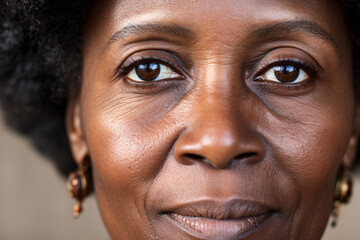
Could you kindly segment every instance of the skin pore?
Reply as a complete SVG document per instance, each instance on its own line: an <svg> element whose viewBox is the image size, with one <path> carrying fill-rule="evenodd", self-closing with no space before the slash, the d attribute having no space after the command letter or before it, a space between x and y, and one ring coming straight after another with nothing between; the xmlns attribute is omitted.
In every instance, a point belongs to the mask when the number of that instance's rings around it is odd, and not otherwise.
<svg viewBox="0 0 360 240"><path fill-rule="evenodd" d="M351 48L350 38L338 1L232 0L219 1L211 0L179 1L110 0L95 2L85 30L83 80L80 94L69 103L67 120L68 132L74 157L79 164L86 159L91 158L96 195L103 220L113 239L304 239L313 240L320 239L326 226L331 209L337 170L342 165L349 168L353 160L352 154L356 143L355 118L355 100L352 81Z"/></svg>

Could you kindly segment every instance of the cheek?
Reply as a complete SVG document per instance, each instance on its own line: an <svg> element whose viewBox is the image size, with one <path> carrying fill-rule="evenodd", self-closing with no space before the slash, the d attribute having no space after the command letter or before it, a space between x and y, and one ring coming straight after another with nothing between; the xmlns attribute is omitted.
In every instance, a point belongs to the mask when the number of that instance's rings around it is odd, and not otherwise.
<svg viewBox="0 0 360 240"><path fill-rule="evenodd" d="M90 130L87 135L94 175L95 190L102 216L107 227L111 235L120 239L133 239L128 236L129 230L134 231L136 228L139 235L133 235L141 239L145 239L143 234L150 231L140 223L147 220L141 219L144 215L143 202L146 196L146 190L149 186L151 178L151 174L156 171L157 163L151 162L152 157L151 154L152 150L151 141L144 136L139 137L136 127L130 126L122 121L115 122L108 118L111 115L104 115L97 119L93 119L94 126L99 126ZM145 155L147 161L142 161Z"/></svg>
<svg viewBox="0 0 360 240"><path fill-rule="evenodd" d="M107 97L84 101L82 113L87 142L92 161L96 194L103 219L111 235L124 234L118 237L124 240L126 235L132 233L131 237L125 239L131 239L135 236L139 239L144 239L150 236L146 211L144 204L149 190L154 179L158 174L178 134L175 120L168 116L165 122L163 117L172 105L172 101L168 101L168 96L163 96L153 100L143 96L133 96L129 97L125 94L120 94L108 94ZM134 235L135 230L139 235ZM170 104L162 104L166 101Z"/></svg>
<svg viewBox="0 0 360 240"><path fill-rule="evenodd" d="M297 235L312 234L311 232L316 233L321 227L325 227L332 205L337 170L344 157L352 131L354 104L346 98L333 98L327 94L325 98L317 97L315 101L309 97L302 100L280 99L273 100L267 99L268 103L274 107L278 112L267 115L263 131L272 151L273 159L276 159L281 168L292 180L297 185L299 190L297 199L291 199L297 203L297 210L294 217L295 221L302 222L302 229L297 229ZM303 229L309 229L307 234Z"/></svg>
<svg viewBox="0 0 360 240"><path fill-rule="evenodd" d="M86 137L88 141L91 156L104 182L113 183L115 188L125 187L121 190L131 189L131 192L138 187L143 185L152 180L157 174L171 147L172 135L175 137L176 128L170 127L172 120L168 117L166 121L162 121L166 111L168 112L169 105L163 106L166 101L166 97L156 99L152 99L144 97L125 97L114 100L109 105L109 100L105 100L100 107L96 110L97 114L91 114L92 118L86 121L91 122L91 124L86 131ZM118 180L114 181L113 176Z"/></svg>
<svg viewBox="0 0 360 240"><path fill-rule="evenodd" d="M274 152L280 156L281 162L291 175L298 179L299 184L304 185L304 188L310 188L319 186L329 188L329 178L335 181L336 171L344 157L353 129L354 110L355 108L354 103L353 88L350 75L342 74L342 72L331 72L334 78L322 79L317 80L316 86L313 92L304 96L288 97L276 97L268 96L262 100L266 103L267 107L273 111L268 116L264 131L275 150Z"/></svg>
<svg viewBox="0 0 360 240"><path fill-rule="evenodd" d="M297 116L300 121L292 121L285 124L282 122L282 126L278 126L269 138L273 145L274 152L278 155L277 159L281 159L280 164L284 165L291 175L306 179L311 182L322 179L327 180L335 175L335 171L343 158L350 136L349 126L353 123L347 119L341 119L337 116L331 114L322 108L321 112L315 111L307 116ZM299 183L306 183L307 181L299 181ZM301 113L301 109L297 109L297 111Z"/></svg>

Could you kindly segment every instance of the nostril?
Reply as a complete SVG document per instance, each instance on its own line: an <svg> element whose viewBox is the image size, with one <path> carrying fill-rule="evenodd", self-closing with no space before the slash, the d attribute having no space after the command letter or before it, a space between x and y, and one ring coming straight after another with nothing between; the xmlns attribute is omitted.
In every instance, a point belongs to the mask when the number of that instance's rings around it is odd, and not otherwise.
<svg viewBox="0 0 360 240"><path fill-rule="evenodd" d="M217 168L219 168L214 165L214 161L212 159L208 159L200 155L196 154L187 153L182 155L182 162L187 165L191 165L195 163L196 162L205 162ZM257 158L257 154L254 152L250 152L242 154L241 154L231 159L227 159L226 162L227 162L226 166L219 167L222 168L232 165L235 162L245 161L248 163L255 163Z"/></svg>
<svg viewBox="0 0 360 240"><path fill-rule="evenodd" d="M197 161L203 161L205 158L203 156L195 154L188 153L183 155L183 159L186 163L187 164L189 165L192 164Z"/></svg>
<svg viewBox="0 0 360 240"><path fill-rule="evenodd" d="M200 155L194 154L184 154L184 157L189 159L200 160L204 159L205 158Z"/></svg>
<svg viewBox="0 0 360 240"><path fill-rule="evenodd" d="M254 152L250 152L248 153L241 154L235 157L234 159L239 160L248 160L252 159L258 155Z"/></svg>
<svg viewBox="0 0 360 240"><path fill-rule="evenodd" d="M232 162L247 162L245 163L250 164L258 162L259 159L260 161L259 155L255 152L250 152L242 154L241 154L235 157Z"/></svg>

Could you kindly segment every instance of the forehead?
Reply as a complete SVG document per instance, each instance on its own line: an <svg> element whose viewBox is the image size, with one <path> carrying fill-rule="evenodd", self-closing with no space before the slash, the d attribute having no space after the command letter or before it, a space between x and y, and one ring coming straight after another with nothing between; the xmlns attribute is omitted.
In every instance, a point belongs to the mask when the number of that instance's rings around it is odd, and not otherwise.
<svg viewBox="0 0 360 240"><path fill-rule="evenodd" d="M191 28L200 34L205 35L209 35L213 32L222 33L248 30L260 25L277 22L293 20L309 20L317 23L330 33L339 41L344 40L344 30L346 25L341 12L340 1L318 0L318 1L306 0L207 0L110 0L104 1L95 1L87 26L86 33L96 35L99 40L105 41L115 32L129 25L149 23L174 23Z"/></svg>
<svg viewBox="0 0 360 240"><path fill-rule="evenodd" d="M107 0L103 1L96 1L92 11L98 16L111 17L113 21L122 22L137 20L150 20L156 18L161 18L177 20L183 20L188 19L190 23L195 24L197 20L205 20L209 23L230 19L236 21L240 16L242 19L249 16L249 20L256 19L274 19L310 17L315 20L328 22L334 19L334 14L339 15L339 11L340 1L334 0L319 0L315 1L311 0Z"/></svg>

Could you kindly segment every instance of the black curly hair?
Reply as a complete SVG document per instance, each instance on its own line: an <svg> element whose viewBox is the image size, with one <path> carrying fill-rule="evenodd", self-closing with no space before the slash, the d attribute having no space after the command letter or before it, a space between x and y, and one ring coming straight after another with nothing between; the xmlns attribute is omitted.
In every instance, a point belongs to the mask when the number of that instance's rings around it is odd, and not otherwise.
<svg viewBox="0 0 360 240"><path fill-rule="evenodd" d="M65 129L65 114L68 97L79 89L81 78L82 56L82 32L85 20L92 3L92 0L63 0L59 1L43 0L0 0L0 96L5 119L8 125L19 132L28 136L39 150L53 159L61 173L67 174L76 167L71 155ZM360 0L342 0L348 21L354 36L354 77L355 89L359 88L360 80Z"/></svg>
<svg viewBox="0 0 360 240"><path fill-rule="evenodd" d="M41 0L24 0L20 1L0 0L0 8L0 95L6 123L15 130L30 137L36 148L53 159L61 172L67 174L76 167L71 155L64 124L66 106L70 88L80 82L81 77L82 49L81 51L83 23L92 1L84 0L63 0L59 1Z"/></svg>

